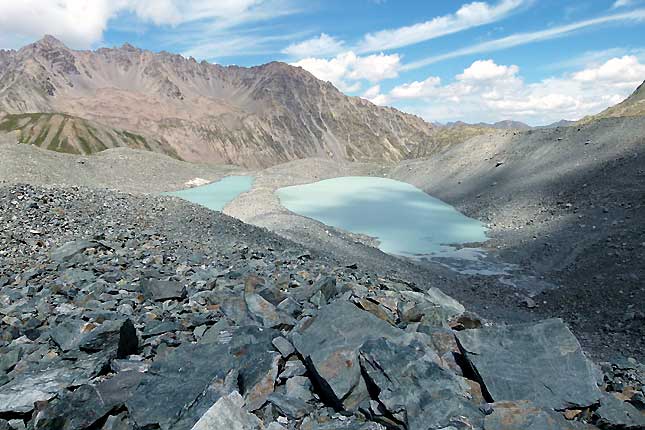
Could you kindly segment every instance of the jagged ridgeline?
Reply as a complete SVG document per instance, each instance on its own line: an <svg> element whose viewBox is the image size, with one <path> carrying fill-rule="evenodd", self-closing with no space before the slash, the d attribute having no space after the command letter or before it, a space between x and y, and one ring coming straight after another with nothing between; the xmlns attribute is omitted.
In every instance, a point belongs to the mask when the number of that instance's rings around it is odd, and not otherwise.
<svg viewBox="0 0 645 430"><path fill-rule="evenodd" d="M420 118L391 108L379 107L363 99L344 95L330 83L321 81L303 69L276 62L250 68L212 64L165 52L155 53L127 45L117 48L102 48L95 51L72 50L51 36L15 51L0 51L0 109L14 115L35 112L62 113L92 120L105 126L126 130L167 143L182 159L190 161L235 164L251 167L264 167L306 157L322 157L335 159L394 162L412 156L418 146L426 142L433 126Z"/></svg>
<svg viewBox="0 0 645 430"><path fill-rule="evenodd" d="M97 153L110 148L125 147L163 153L175 158L179 158L173 148L163 142L128 131L106 126L89 120L64 114L40 113L26 113L22 114L0 114L0 134L5 134L4 140L8 142L14 141L23 144L29 144L58 152L85 155Z"/></svg>

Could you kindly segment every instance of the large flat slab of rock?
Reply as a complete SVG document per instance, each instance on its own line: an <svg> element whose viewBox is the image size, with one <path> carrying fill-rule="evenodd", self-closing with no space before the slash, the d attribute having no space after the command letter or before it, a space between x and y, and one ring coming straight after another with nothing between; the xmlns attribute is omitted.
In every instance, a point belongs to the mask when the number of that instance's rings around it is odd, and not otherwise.
<svg viewBox="0 0 645 430"><path fill-rule="evenodd" d="M234 368L227 346L215 344L195 345L181 345L163 359L154 363L127 404L131 417L138 426L142 428L157 426L163 430L177 429L177 423L187 415L196 417L193 422L180 428L190 428L210 406L205 406L199 411L195 400L201 397L210 401L210 405L214 404L229 387L224 386L220 387L223 391L218 391L215 381L226 381L229 370Z"/></svg>
<svg viewBox="0 0 645 430"><path fill-rule="evenodd" d="M278 370L277 360L281 356L272 349L271 341L276 334L272 330L249 327L236 330L231 333L230 341L225 343L214 342L182 345L163 358L153 363L132 397L126 404L132 418L139 428L158 427L163 430L188 430L222 397L237 389L242 390L247 406L256 408L261 406L272 393Z"/></svg>
<svg viewBox="0 0 645 430"><path fill-rule="evenodd" d="M89 248L101 246L101 244L94 241L80 240L68 242L57 248L52 251L50 255L53 260L60 263L65 262L69 260L73 257Z"/></svg>
<svg viewBox="0 0 645 430"><path fill-rule="evenodd" d="M466 359L481 380L482 386L493 401L530 400L537 406L561 410L576 407L586 407L594 404L601 398L594 374L592 364L583 353L577 340L561 319L550 319L537 323L521 324L510 326L499 326L461 331L456 334L460 348Z"/></svg>
<svg viewBox="0 0 645 430"><path fill-rule="evenodd" d="M82 430L90 427L106 416L112 411L122 406L142 379L143 374L135 371L121 373L97 385L82 385L74 391L65 393L38 413L34 422L34 430Z"/></svg>
<svg viewBox="0 0 645 430"><path fill-rule="evenodd" d="M34 402L50 400L63 390L72 385L85 382L84 374L86 369L67 368L63 366L22 375L18 378L0 387L0 413L27 413L34 409Z"/></svg>
<svg viewBox="0 0 645 430"><path fill-rule="evenodd" d="M378 393L375 399L379 404L378 410L373 413L383 416L389 425L394 424L409 430L423 430L444 429L458 422L466 428L480 428L483 424L484 415L480 412L477 404L467 399L469 386L464 380L437 364L437 355L421 343L414 341L409 345L398 345L384 339L366 342L360 349L360 362L372 393Z"/></svg>
<svg viewBox="0 0 645 430"><path fill-rule="evenodd" d="M292 336L292 343L303 358L316 383L320 386L324 396L338 408L343 408L343 402L357 387L364 392L360 386L362 382L360 366L358 360L358 351L366 341L383 338L393 339L402 336L404 332L371 314L346 301L339 300L321 308L318 314L302 328Z"/></svg>

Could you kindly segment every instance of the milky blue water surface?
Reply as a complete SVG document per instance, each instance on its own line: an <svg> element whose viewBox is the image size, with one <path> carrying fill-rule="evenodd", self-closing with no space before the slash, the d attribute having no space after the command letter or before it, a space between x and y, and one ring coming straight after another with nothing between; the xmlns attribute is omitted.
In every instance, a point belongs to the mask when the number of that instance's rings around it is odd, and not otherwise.
<svg viewBox="0 0 645 430"><path fill-rule="evenodd" d="M252 176L229 176L217 181L206 185L175 192L165 193L168 195L179 197L183 199L206 207L212 210L220 211L230 202L242 193L247 192L251 189L254 179Z"/></svg>
<svg viewBox="0 0 645 430"><path fill-rule="evenodd" d="M472 258L472 254L453 245L483 242L487 240L485 227L482 223L464 215L448 204L427 194L413 185L385 178L363 177L342 177L304 185L285 187L276 191L282 205L294 213L315 219L325 224L377 238L380 242L379 248L386 253L411 257L435 256L440 257Z"/></svg>

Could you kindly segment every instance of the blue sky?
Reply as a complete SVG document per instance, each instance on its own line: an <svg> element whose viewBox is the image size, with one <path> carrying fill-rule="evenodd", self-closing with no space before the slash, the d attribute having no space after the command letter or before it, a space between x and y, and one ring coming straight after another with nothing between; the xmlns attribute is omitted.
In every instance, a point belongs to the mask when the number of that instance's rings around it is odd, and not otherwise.
<svg viewBox="0 0 645 430"><path fill-rule="evenodd" d="M417 114L430 121L494 121L511 118L537 125L563 119L575 119L601 110L629 95L645 77L645 0L500 0L474 1L380 0L24 0L0 0L0 47L17 48L48 33L58 37L73 48L82 49L120 45L126 42L154 51L165 50L217 63L250 66L277 60L301 66L345 92Z"/></svg>

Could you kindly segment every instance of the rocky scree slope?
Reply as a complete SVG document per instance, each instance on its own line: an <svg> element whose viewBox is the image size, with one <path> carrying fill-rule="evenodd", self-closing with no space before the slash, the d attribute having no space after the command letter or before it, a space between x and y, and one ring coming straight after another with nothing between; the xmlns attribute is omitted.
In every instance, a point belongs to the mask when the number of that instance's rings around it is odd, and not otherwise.
<svg viewBox="0 0 645 430"><path fill-rule="evenodd" d="M172 198L139 196L74 188L52 189L16 185L0 189L0 289L0 429L200 429L271 430L498 429L638 429L645 423L644 370L634 363L606 364L601 372L585 357L577 341L560 319L503 327L486 324L437 289L365 272L359 267L314 254L286 240L223 215Z"/></svg>
<svg viewBox="0 0 645 430"><path fill-rule="evenodd" d="M645 348L645 221L643 216L645 187L645 123L642 116L600 119L584 125L535 130L516 134L480 136L460 145L434 152L430 158L405 162L390 174L393 178L409 182L452 204L465 213L488 223L493 240L489 244L505 261L518 264L561 287L533 297L534 306L530 311L535 314L562 317L580 334L583 345L595 344L603 356L613 356L621 351L642 359Z"/></svg>
<svg viewBox="0 0 645 430"><path fill-rule="evenodd" d="M363 99L345 96L330 83L320 81L304 70L279 62L251 68L215 65L164 52L158 53L141 50L127 44L119 48L90 51L72 51L50 35L41 40L16 51L2 51L0 63L0 109L12 113L62 113L92 120L167 143L183 159L191 161L226 163L257 167L313 156L338 159L395 161L407 157L427 138L432 126L419 118L390 108L378 107Z"/></svg>
<svg viewBox="0 0 645 430"><path fill-rule="evenodd" d="M0 182L17 183L26 183L45 186L70 185L84 186L94 188L106 188L129 192L146 193L159 193L184 189L193 186L195 179L210 181L216 181L226 176L246 173L237 166L196 164L174 159L162 154L122 147L110 149L88 156L83 156L44 150L31 145L0 144L0 158L2 165L0 172Z"/></svg>

